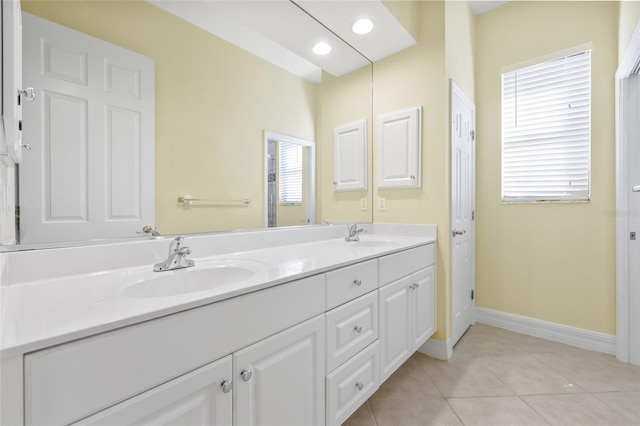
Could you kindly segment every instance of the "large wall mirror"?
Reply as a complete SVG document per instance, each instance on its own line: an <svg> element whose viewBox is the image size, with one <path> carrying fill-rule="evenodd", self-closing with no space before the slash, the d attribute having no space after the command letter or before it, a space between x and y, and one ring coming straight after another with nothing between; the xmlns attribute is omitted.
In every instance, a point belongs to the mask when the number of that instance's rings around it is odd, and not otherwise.
<svg viewBox="0 0 640 426"><path fill-rule="evenodd" d="M43 19L140 55L123 59L125 65L149 57L153 71L152 80L127 72L134 67L108 65L111 53L99 52L103 72L109 77L111 92L122 95L122 104L107 98L97 113L74 88L75 79L92 79L90 68L88 76L76 71L93 59L77 52L77 37L65 35L71 46L51 45L36 53L24 51L24 86L34 86L38 95L35 124L25 111L23 119L23 142L32 148L23 152L19 186L26 191L30 179L42 186L46 173L53 181L32 200L21 194L20 207L22 243L39 243L116 238L108 226L88 227L76 237L64 225L90 217L82 197L118 200L106 206L106 222L113 222L152 208L153 226L163 235L209 232L264 227L268 176L265 130L315 143L315 174L303 182L315 182L315 224L330 220L372 220L371 189L350 193L333 192L333 128L365 118L370 129L372 118L372 64L353 50L363 64L339 75L323 70L314 77L290 72L205 30L201 24L188 22L161 5L180 4L181 8L201 2L167 0L155 3L145 1L57 0L21 0L25 24L33 26L33 19ZM88 146L84 139L90 130L77 124L77 118L90 122L96 113L111 125L96 130L108 134L110 144L97 150ZM72 88L68 93L61 93L57 87L40 87L28 79L44 70ZM27 223L54 214L61 226L57 232L43 232ZM153 87L150 109L138 111L136 94L149 88ZM128 146L120 141L133 139L151 137L152 145L141 148ZM24 34L25 49L43 48L46 39L32 40L33 35ZM54 149L43 148L43 138L54 138L69 142ZM107 169L91 170L91 162L108 156ZM280 28L279 37L297 38L292 29ZM153 179L145 182L146 165L153 164ZM287 2L308 19L309 15L295 3ZM146 128L145 115L152 114L152 127ZM284 2L256 2L267 8ZM337 51L352 50L345 42ZM144 195L154 200L145 206ZM129 230L132 238L140 228Z"/></svg>

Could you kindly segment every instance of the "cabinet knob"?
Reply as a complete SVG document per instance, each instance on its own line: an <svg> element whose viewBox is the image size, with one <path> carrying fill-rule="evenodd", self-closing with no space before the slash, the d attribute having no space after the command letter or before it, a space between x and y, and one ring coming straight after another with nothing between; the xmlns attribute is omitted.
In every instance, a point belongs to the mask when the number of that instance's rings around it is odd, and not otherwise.
<svg viewBox="0 0 640 426"><path fill-rule="evenodd" d="M357 286L360 286L362 284L362 280L360 279L356 279L352 282Z"/></svg>
<svg viewBox="0 0 640 426"><path fill-rule="evenodd" d="M246 382L250 380L252 376L252 372L249 368L248 370L242 370L242 372L240 374L243 380L244 381Z"/></svg>
<svg viewBox="0 0 640 426"><path fill-rule="evenodd" d="M413 175L411 175L410 178L411 180L415 180L415 176Z"/></svg>
<svg viewBox="0 0 640 426"><path fill-rule="evenodd" d="M415 283L414 284L415 288L418 288L420 285L421 284L417 282Z"/></svg>
<svg viewBox="0 0 640 426"><path fill-rule="evenodd" d="M358 390L362 390L364 386L363 383L359 382L358 381L355 385Z"/></svg>
<svg viewBox="0 0 640 426"><path fill-rule="evenodd" d="M408 287L411 289L415 289L416 287L415 283L412 284Z"/></svg>
<svg viewBox="0 0 640 426"><path fill-rule="evenodd" d="M363 329L362 326L356 325L354 328L354 329L357 333L361 333Z"/></svg>
<svg viewBox="0 0 640 426"><path fill-rule="evenodd" d="M224 380L221 384L221 388L224 393L227 393L231 391L233 386L232 385L232 381L230 380Z"/></svg>

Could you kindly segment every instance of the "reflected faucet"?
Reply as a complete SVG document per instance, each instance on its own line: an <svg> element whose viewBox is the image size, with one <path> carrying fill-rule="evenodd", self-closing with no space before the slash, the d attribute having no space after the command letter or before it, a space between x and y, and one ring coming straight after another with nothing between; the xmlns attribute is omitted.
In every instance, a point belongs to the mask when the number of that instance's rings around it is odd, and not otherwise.
<svg viewBox="0 0 640 426"><path fill-rule="evenodd" d="M165 261L155 264L153 270L156 272L166 271L191 267L195 266L195 261L187 258L187 256L192 253L188 247L183 247L184 236L179 236L171 242L169 250L169 256Z"/></svg>
<svg viewBox="0 0 640 426"><path fill-rule="evenodd" d="M348 230L348 234L345 238L346 243L347 242L355 242L359 241L359 237L360 236L356 235L362 232L366 232L367 231L363 228L358 228L359 223L355 223L351 225L347 225Z"/></svg>

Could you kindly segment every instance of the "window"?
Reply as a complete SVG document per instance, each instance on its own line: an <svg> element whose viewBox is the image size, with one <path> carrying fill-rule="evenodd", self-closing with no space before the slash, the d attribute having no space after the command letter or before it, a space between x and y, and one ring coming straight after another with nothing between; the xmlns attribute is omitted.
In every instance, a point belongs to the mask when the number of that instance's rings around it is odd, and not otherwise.
<svg viewBox="0 0 640 426"><path fill-rule="evenodd" d="M591 50L582 52L511 71L502 74L502 201L509 202L589 200L590 158L590 146Z"/></svg>
<svg viewBox="0 0 640 426"><path fill-rule="evenodd" d="M280 203L287 204L302 204L302 171L303 167L302 150L303 146L285 142L280 142L279 147L279 193Z"/></svg>

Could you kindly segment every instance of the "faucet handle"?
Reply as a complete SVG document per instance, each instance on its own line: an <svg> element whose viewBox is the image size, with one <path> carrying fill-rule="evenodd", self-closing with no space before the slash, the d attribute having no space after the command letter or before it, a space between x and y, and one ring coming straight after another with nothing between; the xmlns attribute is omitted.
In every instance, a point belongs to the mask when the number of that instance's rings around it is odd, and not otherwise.
<svg viewBox="0 0 640 426"><path fill-rule="evenodd" d="M169 249L169 253L170 255L177 252L182 249L183 245L184 237L182 236L177 236L171 243Z"/></svg>

